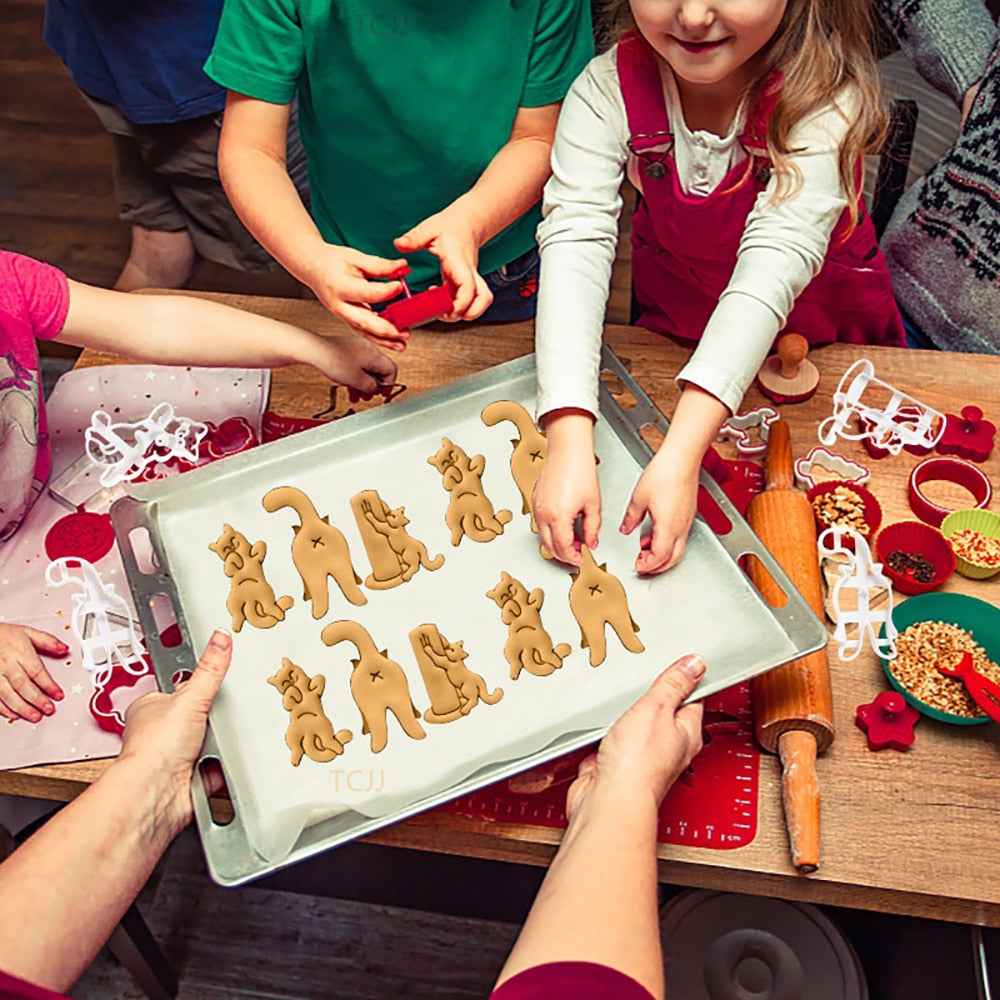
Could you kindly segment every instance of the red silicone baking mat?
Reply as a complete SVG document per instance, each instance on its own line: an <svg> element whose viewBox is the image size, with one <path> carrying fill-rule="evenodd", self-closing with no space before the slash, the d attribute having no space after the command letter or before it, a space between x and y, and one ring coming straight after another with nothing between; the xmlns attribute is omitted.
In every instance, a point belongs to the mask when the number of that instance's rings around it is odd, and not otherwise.
<svg viewBox="0 0 1000 1000"><path fill-rule="evenodd" d="M753 737L753 721L748 682L705 698L705 748L669 792L660 810L658 842L726 850L750 844L756 834L759 751ZM438 807L439 811L476 818L553 828L566 828L565 794L576 773L579 762L595 747L575 751L534 771L530 775L507 779ZM530 785L534 780L539 786L551 780L549 787L532 793L513 791L510 785Z"/></svg>

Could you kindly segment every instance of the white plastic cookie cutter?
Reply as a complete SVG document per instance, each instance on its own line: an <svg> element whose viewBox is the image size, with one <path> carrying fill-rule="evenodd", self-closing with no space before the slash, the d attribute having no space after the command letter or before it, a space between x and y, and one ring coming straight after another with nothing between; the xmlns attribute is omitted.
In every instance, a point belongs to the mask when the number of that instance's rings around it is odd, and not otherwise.
<svg viewBox="0 0 1000 1000"><path fill-rule="evenodd" d="M720 427L717 437L718 441L731 440L735 443L739 454L743 457L749 458L761 456L766 452L771 425L778 419L779 414L773 407L763 406L731 417ZM759 443L754 443L750 432L755 428L759 428Z"/></svg>
<svg viewBox="0 0 1000 1000"><path fill-rule="evenodd" d="M87 455L95 465L105 467L100 476L101 485L108 487L137 479L149 466L175 457L193 463L198 461L198 445L208 432L207 425L187 418L176 416L173 406L168 403L161 403L144 419L131 423L125 422L113 423L110 415L104 410L95 410L84 436Z"/></svg>
<svg viewBox="0 0 1000 1000"><path fill-rule="evenodd" d="M868 467L849 459L842 455L831 452L826 447L814 447L806 455L795 462L794 467L796 481L807 490L818 484L814 474L817 469L823 469L833 474L833 478L846 482L862 485L868 481L872 473Z"/></svg>
<svg viewBox="0 0 1000 1000"><path fill-rule="evenodd" d="M70 583L78 588L72 595L73 603L70 626L81 646L82 667L92 674L95 687L100 688L107 684L115 667L119 666L129 674L141 676L149 670L142 641L135 629L127 603L115 592L113 584L104 584L94 566L86 560L74 557L65 557L50 562L45 573L46 583L57 588ZM79 570L79 575L74 575L73 570Z"/></svg>
<svg viewBox="0 0 1000 1000"><path fill-rule="evenodd" d="M819 441L828 446L833 444L838 436L847 440L868 440L877 447L895 455L905 446L932 448L944 432L944 415L875 377L872 363L866 359L859 359L845 372L837 389L833 395L834 412L819 425ZM882 390L889 398L883 409L862 402L862 398L869 385ZM856 414L860 430L849 430L849 420Z"/></svg>
<svg viewBox="0 0 1000 1000"><path fill-rule="evenodd" d="M873 560L866 540L857 532L841 526L833 526L824 531L818 538L817 545L820 559L837 559L838 578L833 587L830 599L835 623L834 639L838 644L839 658L843 661L850 661L856 658L863 647L866 634L876 655L888 659L896 655L895 644L897 630L892 621L893 592L891 582L882 572L882 564ZM887 600L884 609L872 609L870 603L871 591L876 588L885 590ZM845 591L856 591L856 608L848 609L844 603ZM847 639L847 625L857 625L857 632L855 638ZM884 625L884 636L880 638L876 633L875 625ZM853 541L854 551L844 542L848 537Z"/></svg>

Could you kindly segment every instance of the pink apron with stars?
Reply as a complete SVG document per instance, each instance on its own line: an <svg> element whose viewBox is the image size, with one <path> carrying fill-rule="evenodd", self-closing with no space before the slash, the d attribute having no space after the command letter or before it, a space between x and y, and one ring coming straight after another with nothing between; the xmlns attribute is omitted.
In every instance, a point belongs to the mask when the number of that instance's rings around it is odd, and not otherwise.
<svg viewBox="0 0 1000 1000"><path fill-rule="evenodd" d="M656 54L642 37L630 31L617 46L617 67L631 134L630 144L641 176L643 198L633 217L632 270L635 296L640 309L637 325L687 341L698 340L731 278L745 224L757 198L766 186L771 162L759 153L734 167L708 197L689 196L682 191L671 151L672 137ZM833 232L823 267L797 298L783 329L803 334L812 345L834 342L905 346L905 336L883 255L879 250L872 222L861 205L858 225L852 229L846 208ZM774 93L758 121L748 122L740 141L747 151L765 151L767 117L776 97Z"/></svg>

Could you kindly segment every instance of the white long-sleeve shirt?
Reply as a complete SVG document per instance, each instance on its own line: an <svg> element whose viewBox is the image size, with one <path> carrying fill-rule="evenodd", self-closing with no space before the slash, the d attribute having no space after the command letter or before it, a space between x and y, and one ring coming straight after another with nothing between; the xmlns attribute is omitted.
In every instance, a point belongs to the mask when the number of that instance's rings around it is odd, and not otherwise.
<svg viewBox="0 0 1000 1000"><path fill-rule="evenodd" d="M562 107L552 153L552 176L546 186L538 235L542 259L536 324L537 416L559 408L579 408L597 416L600 353L605 309L617 242L621 184L629 159L629 129L613 49L593 59L571 87ZM778 203L769 199L779 184L774 173L746 220L734 271L692 357L676 378L712 393L734 413L797 297L822 266L832 232L847 203L838 172L838 150L848 122L833 102L794 127L788 142L802 181L794 193ZM747 158L739 142L745 121L742 107L725 137L686 128L675 83L668 72L664 91L674 139L673 154L685 193L707 196L733 166ZM641 183L641 171L630 170L630 178Z"/></svg>

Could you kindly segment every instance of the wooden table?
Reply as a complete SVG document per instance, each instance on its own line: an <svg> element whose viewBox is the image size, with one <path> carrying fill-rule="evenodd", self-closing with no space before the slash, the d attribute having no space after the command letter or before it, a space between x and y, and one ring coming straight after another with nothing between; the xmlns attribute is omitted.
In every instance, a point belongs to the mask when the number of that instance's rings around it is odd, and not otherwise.
<svg viewBox="0 0 1000 1000"><path fill-rule="evenodd" d="M1000 880L991 871L1000 853L1000 729L992 724L957 728L922 718L914 746L906 753L869 751L854 721L855 708L887 687L879 663L867 649L853 663L841 663L830 645L837 739L818 764L822 801L822 867L810 877L795 875L790 865L780 800L780 774L776 759L765 754L761 762L758 833L749 846L727 851L662 845L659 877L666 882L1000 927ZM831 410L831 395L847 367L862 355L872 359L877 376L938 410L955 412L973 400L997 423L1000 416L1000 357L831 345L811 355L822 375L818 393L807 402L781 408L791 425L793 452L800 456L817 443L816 426ZM379 844L545 866L553 855L560 831L432 813L399 823L367 838ZM505 326L439 327L417 331L400 361L400 378L408 394L531 351L531 324ZM672 379L687 353L657 336L636 328L611 326L606 339L664 411L671 414L678 394ZM102 772L107 762L91 761L0 772L0 791L61 800L73 797ZM871 486L883 505L884 524L912 517L905 488L909 471L918 459L908 453L872 462L859 444L840 441L834 449L873 466ZM310 369L296 367L274 372L270 408L289 415L310 415L326 409L328 386ZM316 302L217 295L212 298L328 332L340 327ZM955 576L943 588L1000 604L1000 577L982 583ZM995 453L982 468L1000 486L1000 454ZM101 364L118 359L85 353L81 365ZM751 388L743 409L768 402ZM611 530L617 511L605 514L605 530Z"/></svg>

